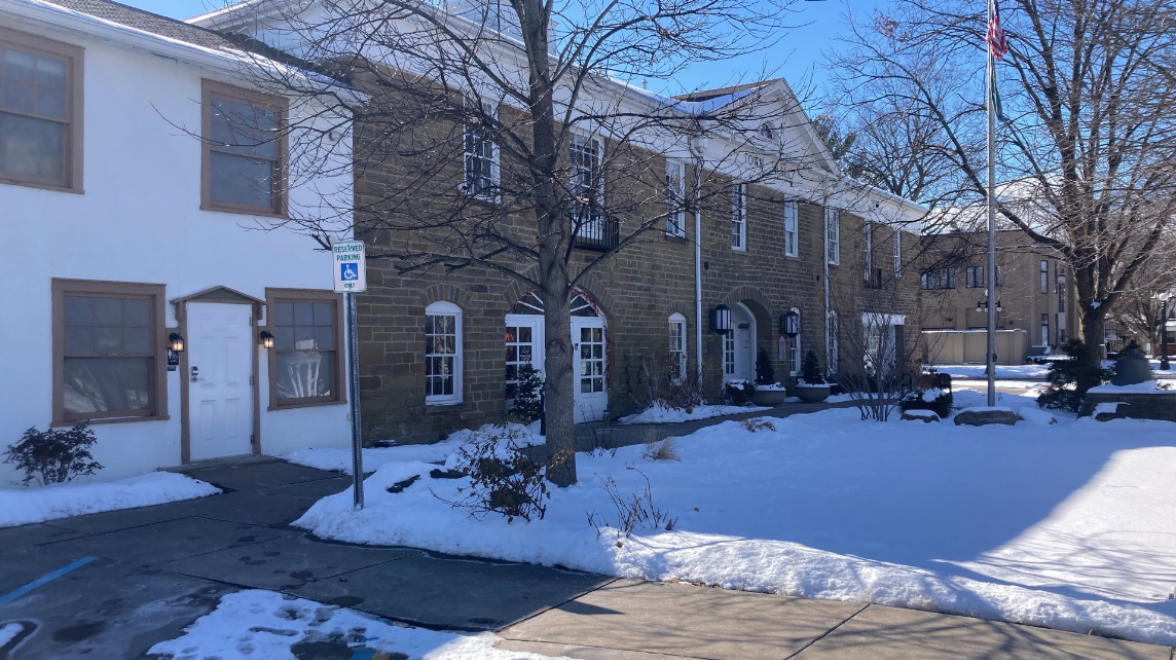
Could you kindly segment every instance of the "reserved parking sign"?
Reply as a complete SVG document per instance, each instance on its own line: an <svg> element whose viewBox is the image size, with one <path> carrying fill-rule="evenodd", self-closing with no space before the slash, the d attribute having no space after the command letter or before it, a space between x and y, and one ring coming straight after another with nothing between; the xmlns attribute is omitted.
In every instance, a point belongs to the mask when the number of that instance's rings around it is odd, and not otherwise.
<svg viewBox="0 0 1176 660"><path fill-rule="evenodd" d="M332 244L334 292L343 293L354 293L366 291L366 253L363 241L343 241Z"/></svg>

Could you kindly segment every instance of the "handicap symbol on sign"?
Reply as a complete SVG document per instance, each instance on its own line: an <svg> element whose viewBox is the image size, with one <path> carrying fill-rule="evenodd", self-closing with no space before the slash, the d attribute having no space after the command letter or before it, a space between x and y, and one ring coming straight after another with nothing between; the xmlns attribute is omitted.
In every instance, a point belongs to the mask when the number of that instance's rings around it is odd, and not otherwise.
<svg viewBox="0 0 1176 660"><path fill-rule="evenodd" d="M353 281L359 278L358 264L354 263L340 263L341 275L341 279L344 281Z"/></svg>

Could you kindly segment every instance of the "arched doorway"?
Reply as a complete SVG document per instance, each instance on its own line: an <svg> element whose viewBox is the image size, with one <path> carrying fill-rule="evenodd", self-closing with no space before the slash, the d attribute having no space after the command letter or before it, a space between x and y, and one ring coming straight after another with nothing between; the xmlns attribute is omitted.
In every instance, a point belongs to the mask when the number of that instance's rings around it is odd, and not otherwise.
<svg viewBox="0 0 1176 660"><path fill-rule="evenodd" d="M602 420L608 407L607 383L606 330L605 319L586 294L578 291L570 300L571 334L575 404L574 422ZM517 371L520 364L529 363L542 373L544 369L544 303L535 291L531 291L524 295L511 309L505 319L505 376L508 405L513 398L517 383Z"/></svg>
<svg viewBox="0 0 1176 660"><path fill-rule="evenodd" d="M732 307L732 330L723 336L723 382L734 380L753 380L756 349L757 328L755 316L747 306L742 303L735 303Z"/></svg>

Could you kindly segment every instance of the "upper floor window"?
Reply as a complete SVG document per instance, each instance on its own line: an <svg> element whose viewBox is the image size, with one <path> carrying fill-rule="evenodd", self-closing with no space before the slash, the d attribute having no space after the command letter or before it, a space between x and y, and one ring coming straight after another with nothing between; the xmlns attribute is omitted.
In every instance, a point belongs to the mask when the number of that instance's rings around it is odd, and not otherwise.
<svg viewBox="0 0 1176 660"><path fill-rule="evenodd" d="M824 215L826 235L826 244L827 260L830 265L838 265L840 252L839 247L839 210L827 208L824 211Z"/></svg>
<svg viewBox="0 0 1176 660"><path fill-rule="evenodd" d="M920 286L923 290L956 289L955 268L950 268L930 269L923 270L920 274Z"/></svg>
<svg viewBox="0 0 1176 660"><path fill-rule="evenodd" d="M869 221L863 223L864 270L864 279L868 282L873 282L872 233L872 227Z"/></svg>
<svg viewBox="0 0 1176 660"><path fill-rule="evenodd" d="M785 200L784 205L784 234L785 256L789 256L794 257L798 256L798 202L794 200Z"/></svg>
<svg viewBox="0 0 1176 660"><path fill-rule="evenodd" d="M1057 282L1058 308L1058 313L1063 313L1066 311L1067 281L1065 275L1057 275Z"/></svg>
<svg viewBox="0 0 1176 660"><path fill-rule="evenodd" d="M462 400L462 352L461 347L462 329L462 309L451 302L441 301L430 304L426 309L425 342L426 404L442 404L457 403Z"/></svg>
<svg viewBox="0 0 1176 660"><path fill-rule="evenodd" d="M1042 294L1048 293L1048 273L1049 265L1047 260L1041 260L1039 265L1040 291Z"/></svg>
<svg viewBox="0 0 1176 660"><path fill-rule="evenodd" d="M730 193L731 227L731 246L733 250L742 251L747 250L746 241L747 237L746 226L747 215L746 196L746 183L732 186Z"/></svg>
<svg viewBox="0 0 1176 660"><path fill-rule="evenodd" d="M0 182L61 189L80 192L82 187L82 49L47 39L0 28L0 167Z"/></svg>
<svg viewBox="0 0 1176 660"><path fill-rule="evenodd" d="M896 229L893 235L892 242L893 266L893 271L896 278L901 277L902 269L901 230Z"/></svg>
<svg viewBox="0 0 1176 660"><path fill-rule="evenodd" d="M285 214L285 194L286 154L284 133L286 129L286 100L205 80L204 85L203 122L204 170L202 189L202 207L211 210L250 214L281 215Z"/></svg>
<svg viewBox="0 0 1176 660"><path fill-rule="evenodd" d="M569 141L569 179L573 201L573 210L574 232L576 236L592 239L603 239L604 233L602 208L603 202L602 148L598 139L572 132Z"/></svg>
<svg viewBox="0 0 1176 660"><path fill-rule="evenodd" d="M685 236L685 193L684 164L667 160L666 164L665 185L665 198L667 218L666 223L666 233L675 236Z"/></svg>
<svg viewBox="0 0 1176 660"><path fill-rule="evenodd" d="M985 283L984 266L968 266L966 269L966 288L981 288L985 287Z"/></svg>
<svg viewBox="0 0 1176 660"><path fill-rule="evenodd" d="M476 96L466 95L463 102L466 110L463 129L464 173L462 189L465 193L477 198L497 202L497 188L499 181L499 150L486 128L487 121L492 122L497 118L496 110L493 105L481 102Z"/></svg>

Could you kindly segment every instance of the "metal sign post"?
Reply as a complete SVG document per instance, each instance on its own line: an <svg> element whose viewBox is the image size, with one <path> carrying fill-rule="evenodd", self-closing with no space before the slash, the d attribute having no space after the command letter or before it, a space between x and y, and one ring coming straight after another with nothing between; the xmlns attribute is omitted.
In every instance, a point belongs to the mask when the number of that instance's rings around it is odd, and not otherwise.
<svg viewBox="0 0 1176 660"><path fill-rule="evenodd" d="M352 429L353 504L356 510L362 509L364 504L363 487L362 432L359 389L358 332L356 293L366 291L366 253L363 241L343 241L332 244L332 268L335 291L343 294L348 328L346 340L346 348L348 359L348 376Z"/></svg>

